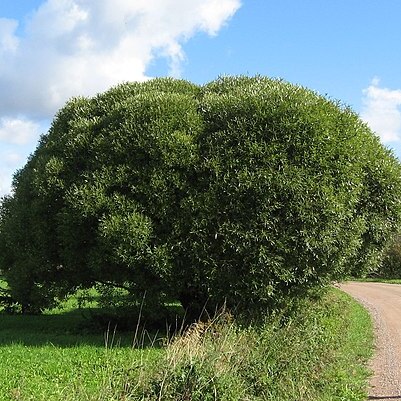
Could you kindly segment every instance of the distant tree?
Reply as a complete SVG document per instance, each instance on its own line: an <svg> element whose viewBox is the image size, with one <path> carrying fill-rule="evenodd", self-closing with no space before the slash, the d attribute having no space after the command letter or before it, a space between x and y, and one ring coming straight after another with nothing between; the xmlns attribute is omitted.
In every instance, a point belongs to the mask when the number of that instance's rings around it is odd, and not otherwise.
<svg viewBox="0 0 401 401"><path fill-rule="evenodd" d="M369 272L369 277L377 277L387 279L401 279L401 236L399 233L388 245L385 251L383 259L381 263L375 271Z"/></svg>
<svg viewBox="0 0 401 401"><path fill-rule="evenodd" d="M37 195L34 186L33 177L35 172L34 161L31 159L22 170L15 175L13 187L18 188L14 194L3 198L0 210L0 220L1 224L0 237L0 267L2 275L6 278L11 289L11 295L20 305L23 312L38 313L41 309L54 303L56 295L63 285L62 281L57 279L54 269L57 264L55 260L57 253L57 243L54 236L54 225L53 216L47 204Z"/></svg>
<svg viewBox="0 0 401 401"><path fill-rule="evenodd" d="M96 283L124 289L136 303L145 298L152 307L162 304L166 298L179 299L191 316L197 316L204 308L212 310L224 303L239 310L275 308L290 297L301 297L310 290L352 273L361 274L376 268L386 245L399 224L401 200L401 167L394 156L350 109L301 87L262 77L226 77L200 87L181 80L157 79L142 83L123 84L93 98L79 98L69 101L56 117L48 134L43 137L27 165L14 178L14 193L3 201L0 219L0 266L17 301L32 309L40 309L79 287L90 287Z"/></svg>

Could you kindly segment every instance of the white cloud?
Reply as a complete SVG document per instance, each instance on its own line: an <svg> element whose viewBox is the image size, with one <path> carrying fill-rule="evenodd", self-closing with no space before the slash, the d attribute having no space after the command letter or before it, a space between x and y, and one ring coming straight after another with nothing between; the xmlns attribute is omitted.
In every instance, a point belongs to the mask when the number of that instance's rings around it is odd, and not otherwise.
<svg viewBox="0 0 401 401"><path fill-rule="evenodd" d="M40 125L33 121L28 120L24 118L8 118L4 117L0 119L0 141L10 144L25 145L33 140L37 139L40 133Z"/></svg>
<svg viewBox="0 0 401 401"><path fill-rule="evenodd" d="M7 171L5 172L0 169L0 197L1 197L11 192L11 179Z"/></svg>
<svg viewBox="0 0 401 401"><path fill-rule="evenodd" d="M17 50L19 41L15 35L15 31L18 26L18 22L14 20L10 19L0 18L0 55L7 53L13 53Z"/></svg>
<svg viewBox="0 0 401 401"><path fill-rule="evenodd" d="M146 71L149 64L155 57L168 57L172 75L179 75L182 62L186 58L181 45L198 32L205 32L210 35L216 35L221 28L234 14L240 6L240 0L46 0L26 23L24 36L18 39L15 35L16 21L0 20L0 49L7 50L0 53L0 110L9 115L22 114L44 118L51 117L60 106L69 98L76 95L92 95L122 81L147 80Z"/></svg>
<svg viewBox="0 0 401 401"><path fill-rule="evenodd" d="M40 133L45 131L58 108L62 107L68 98L79 95L90 96L123 81L142 81L148 79L146 71L151 62L158 57L168 58L171 76L181 75L183 63L186 59L182 45L198 32L204 32L211 36L215 36L240 7L241 0L43 0L39 8L22 21L0 18L0 195L10 191L12 171L19 167L32 150L32 143L38 139Z"/></svg>
<svg viewBox="0 0 401 401"><path fill-rule="evenodd" d="M401 141L401 90L394 90L378 86L380 83L378 78L374 78L372 81L370 86L363 91L364 96L363 100L364 106L361 115L362 119L366 121L372 130L376 132L384 143L389 142Z"/></svg>
<svg viewBox="0 0 401 401"><path fill-rule="evenodd" d="M204 2L201 4L199 12L200 12L201 21L200 25L201 29L206 31L208 34L213 36L217 34L227 17L227 3L223 1L219 0L209 0L208 2ZM234 9L231 5L231 12L234 13Z"/></svg>
<svg viewBox="0 0 401 401"><path fill-rule="evenodd" d="M0 154L0 158L1 162L0 167L0 197L9 193L10 193L12 185L12 180L13 172L22 166L25 157L21 154L13 151L5 151Z"/></svg>
<svg viewBox="0 0 401 401"><path fill-rule="evenodd" d="M14 168L22 162L24 158L23 157L21 154L13 151L9 152L6 152L3 156L2 154L2 159L5 161L6 165L10 167L10 168Z"/></svg>

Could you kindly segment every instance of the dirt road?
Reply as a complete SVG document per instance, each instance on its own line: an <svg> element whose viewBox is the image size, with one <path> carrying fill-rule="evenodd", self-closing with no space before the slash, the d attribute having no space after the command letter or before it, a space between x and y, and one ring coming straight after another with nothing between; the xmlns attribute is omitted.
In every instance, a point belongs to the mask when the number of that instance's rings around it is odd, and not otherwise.
<svg viewBox="0 0 401 401"><path fill-rule="evenodd" d="M361 302L371 313L374 320L376 335L376 348L375 355L371 362L371 367L374 373L370 383L369 400L401 400L401 285L377 283L363 283L350 282L340 285L340 288L348 293Z"/></svg>

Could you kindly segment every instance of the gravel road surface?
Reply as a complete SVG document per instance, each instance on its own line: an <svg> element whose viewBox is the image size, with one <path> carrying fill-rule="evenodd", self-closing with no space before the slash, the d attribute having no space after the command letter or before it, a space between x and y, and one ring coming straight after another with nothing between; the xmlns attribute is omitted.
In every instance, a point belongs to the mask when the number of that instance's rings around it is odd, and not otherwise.
<svg viewBox="0 0 401 401"><path fill-rule="evenodd" d="M349 282L340 285L340 288L351 295L365 306L370 312L374 320L376 340L376 348L375 355L371 362L371 367L374 373L370 382L369 400L401 400L401 285L394 284Z"/></svg>

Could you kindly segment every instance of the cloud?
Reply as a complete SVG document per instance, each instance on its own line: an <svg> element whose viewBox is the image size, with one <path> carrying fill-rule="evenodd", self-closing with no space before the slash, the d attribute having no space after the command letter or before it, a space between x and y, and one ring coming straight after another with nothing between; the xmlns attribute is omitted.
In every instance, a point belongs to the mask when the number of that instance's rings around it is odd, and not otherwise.
<svg viewBox="0 0 401 401"><path fill-rule="evenodd" d="M16 170L22 166L24 159L24 155L21 154L9 149L0 152L1 167L0 168L0 197L9 193L10 193L12 184L12 178L13 174Z"/></svg>
<svg viewBox="0 0 401 401"><path fill-rule="evenodd" d="M4 117L0 119L0 141L10 144L24 145L27 144L38 137L40 133L40 124L33 121L28 120L24 118L8 118Z"/></svg>
<svg viewBox="0 0 401 401"><path fill-rule="evenodd" d="M9 152L7 152L2 155L2 159L5 161L5 165L11 167L9 168L13 168L23 161L23 157L21 154L11 151Z"/></svg>
<svg viewBox="0 0 401 401"><path fill-rule="evenodd" d="M185 56L182 45L198 32L204 32L211 36L215 35L240 7L240 0L46 0L27 21L21 37L16 37L17 21L0 19L0 110L7 115L23 114L37 118L50 118L68 98L78 95L92 95L120 82L135 80L142 81L147 79L146 71L151 61L158 57L168 57L171 75L179 75Z"/></svg>
<svg viewBox="0 0 401 401"><path fill-rule="evenodd" d="M370 86L363 91L363 109L361 115L362 119L366 121L372 130L376 132L384 143L389 142L401 141L401 90L393 90L379 86L380 82L378 78L374 78L372 81Z"/></svg>
<svg viewBox="0 0 401 401"><path fill-rule="evenodd" d="M18 22L14 20L10 19L0 18L0 55L8 53L13 53L17 50L19 42L18 38L15 36L15 32L18 26Z"/></svg>
<svg viewBox="0 0 401 401"><path fill-rule="evenodd" d="M11 192L11 180L9 179L9 175L5 172L1 170L0 171L0 197L6 195Z"/></svg>
<svg viewBox="0 0 401 401"><path fill-rule="evenodd" d="M0 175L0 197L9 193L10 193L12 185L12 178L13 174L17 169L21 167L24 161L24 155L11 150L7 150L0 153L1 162Z"/></svg>
<svg viewBox="0 0 401 401"><path fill-rule="evenodd" d="M42 0L41 5L22 21L0 18L0 150L0 195L10 191L12 172L23 164L23 160L29 155L41 132L45 132L56 111L72 96L91 96L123 81L143 81L149 78L146 73L148 67L156 58L167 58L172 76L180 76L186 56L182 45L200 31L214 37L241 6L241 0Z"/></svg>

